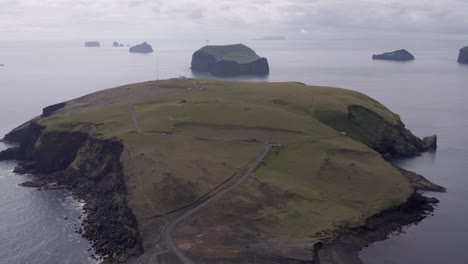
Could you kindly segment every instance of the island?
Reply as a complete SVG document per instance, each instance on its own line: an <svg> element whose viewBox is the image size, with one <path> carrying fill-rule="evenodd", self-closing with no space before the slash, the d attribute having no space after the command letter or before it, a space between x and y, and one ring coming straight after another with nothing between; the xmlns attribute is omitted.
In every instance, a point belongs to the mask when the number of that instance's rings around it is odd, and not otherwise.
<svg viewBox="0 0 468 264"><path fill-rule="evenodd" d="M418 222L432 210L437 200L423 197L416 190L445 190L434 185L419 175L398 169L382 157L411 157L436 147L436 136L422 140L406 129L399 116L366 95L350 90L293 83L260 83L180 78L133 84L101 91L44 108L41 115L27 122L5 135L4 140L18 145L0 153L0 160L19 160L14 172L33 175L31 181L22 185L46 190L65 188L73 192L74 196L85 201L84 237L92 241L97 254L105 259L103 263L249 263L319 263L318 259L338 259L336 263L348 263L347 259L359 249L386 236L403 225Z"/></svg>
<svg viewBox="0 0 468 264"><path fill-rule="evenodd" d="M88 41L90 42L85 42L85 47L100 47L100 42L96 41Z"/></svg>
<svg viewBox="0 0 468 264"><path fill-rule="evenodd" d="M129 51L131 53L152 53L153 51L153 50L152 46L145 42L144 43L131 47Z"/></svg>
<svg viewBox="0 0 468 264"><path fill-rule="evenodd" d="M468 46L463 48L461 48L459 53L458 62L462 64L468 64Z"/></svg>
<svg viewBox="0 0 468 264"><path fill-rule="evenodd" d="M4 64L0 64L0 67L4 67L6 65Z"/></svg>
<svg viewBox="0 0 468 264"><path fill-rule="evenodd" d="M269 67L268 60L259 56L250 48L242 44L234 44L236 45L214 46L205 46L194 53L192 57L191 68L193 72L207 72L219 76L253 75L268 75L270 70Z"/></svg>
<svg viewBox="0 0 468 264"><path fill-rule="evenodd" d="M268 41L272 40L277 41L281 41L286 40L286 37L282 36L266 36L262 37L254 39L255 40L263 40Z"/></svg>
<svg viewBox="0 0 468 264"><path fill-rule="evenodd" d="M400 61L410 61L415 60L415 58L411 53L404 49L400 49L402 50L392 51L394 52L388 52L378 55L373 55L373 60L381 60Z"/></svg>

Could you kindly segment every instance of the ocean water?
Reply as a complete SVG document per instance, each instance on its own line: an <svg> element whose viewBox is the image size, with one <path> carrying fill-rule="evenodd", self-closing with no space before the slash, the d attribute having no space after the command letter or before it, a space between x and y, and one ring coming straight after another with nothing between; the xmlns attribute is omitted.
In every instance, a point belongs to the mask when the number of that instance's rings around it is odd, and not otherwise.
<svg viewBox="0 0 468 264"><path fill-rule="evenodd" d="M459 48L468 45L468 41L452 39L372 39L310 38L281 41L263 41L241 40L270 61L271 74L264 78L240 77L232 79L254 81L297 81L309 84L343 87L363 92L378 100L400 115L408 128L420 137L435 134L439 135L439 150L435 153L427 153L420 157L398 161L402 167L415 171L448 188L448 194L428 194L442 200L434 215L417 225L404 228L405 233L375 244L361 252L361 256L366 264L392 264L435 263L468 264L468 255L463 242L468 234L468 202L468 162L468 119L466 115L468 111L468 67L456 63ZM182 76L190 77L213 78L208 75L193 75L189 69L192 52L206 44L204 40L180 40L146 39L157 52L150 54L129 54L127 48L111 48L112 40L102 41L100 48L84 48L81 41L68 41L0 42L0 66L0 134L4 134L21 123L39 114L44 106L70 99L99 90L129 83ZM12 175L13 163L0 163L0 263L90 263L89 243L73 232L79 226L80 205L63 192L45 192L18 187L17 184L27 180L28 176ZM415 54L416 60L408 63L372 61L371 54L405 48ZM241 41L223 40L215 44L237 43Z"/></svg>

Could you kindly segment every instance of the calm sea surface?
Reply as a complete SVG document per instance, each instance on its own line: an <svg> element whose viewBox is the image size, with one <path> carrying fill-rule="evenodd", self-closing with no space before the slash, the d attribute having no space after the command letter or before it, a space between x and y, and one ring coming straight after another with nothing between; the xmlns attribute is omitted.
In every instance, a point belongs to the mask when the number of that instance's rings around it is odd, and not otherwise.
<svg viewBox="0 0 468 264"><path fill-rule="evenodd" d="M375 244L362 252L361 256L366 264L412 264L417 263L436 264L468 264L468 254L465 243L468 232L468 128L468 67L456 63L459 48L468 45L468 41L448 40L400 40L304 39L281 41L242 41L270 60L271 74L266 78L236 78L253 81L297 81L312 84L343 87L363 92L382 102L393 111L401 115L407 127L419 136L438 134L440 148L436 153L426 154L421 157L398 161L402 167L415 171L448 188L449 192L445 194L428 194L442 200L434 215L417 225L405 228L405 233ZM5 64L0 70L0 134L4 134L21 123L39 114L44 106L70 99L102 89L135 82L182 76L210 78L204 75L192 76L189 67L192 53L205 44L204 41L182 40L174 41L145 39L151 43L157 52L149 55L129 54L127 48L111 48L112 41L102 42L102 48L83 48L81 41L57 42L0 42L0 64ZM27 180L29 176L19 176L12 173L15 163L0 163L0 263L14 264L19 263L92 263L89 257L89 243L73 232L80 225L81 205L63 192L45 192L18 187L17 184ZM405 63L374 61L370 59L373 53L394 50L405 47L417 57L416 61ZM8 147L0 142L0 150Z"/></svg>

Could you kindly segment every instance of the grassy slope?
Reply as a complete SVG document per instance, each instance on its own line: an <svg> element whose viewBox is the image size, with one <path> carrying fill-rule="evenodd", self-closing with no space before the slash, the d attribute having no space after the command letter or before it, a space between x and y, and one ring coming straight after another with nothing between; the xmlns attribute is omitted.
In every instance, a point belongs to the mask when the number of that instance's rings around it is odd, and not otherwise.
<svg viewBox="0 0 468 264"><path fill-rule="evenodd" d="M349 105L361 105L378 114L390 123L396 123L399 118L377 102L357 92L335 88L306 86L296 83L246 83L215 81L205 81L206 92L191 88L193 80L169 80L132 85L104 91L69 102L66 108L51 117L39 121L51 130L85 131L102 138L117 137L125 142L126 150L122 159L130 192L129 203L138 219L147 250L158 235L153 231L162 223L148 217L180 207L202 195L231 175L238 173L261 151L261 147L231 143L197 141L192 139L142 135L135 132L128 111L128 102L134 103L136 115L141 127L148 131L165 131L178 134L231 139L251 139L288 144L272 153L256 173L256 177L205 210L179 230L178 238L190 244L194 234L209 236L213 226L224 226L224 234L232 239L198 241L196 246L190 247L192 254L203 256L207 253L200 248L242 245L248 240L295 239L310 240L321 236L319 232L336 229L340 226L360 224L369 216L383 209L397 205L409 197L411 190L406 179L370 148L343 135L318 120L344 119ZM258 234L252 239L248 234Z"/></svg>
<svg viewBox="0 0 468 264"><path fill-rule="evenodd" d="M234 61L243 64L252 62L260 58L253 50L242 44L234 44L236 45L214 46L206 46L200 49L199 51L207 53L215 56L220 60Z"/></svg>

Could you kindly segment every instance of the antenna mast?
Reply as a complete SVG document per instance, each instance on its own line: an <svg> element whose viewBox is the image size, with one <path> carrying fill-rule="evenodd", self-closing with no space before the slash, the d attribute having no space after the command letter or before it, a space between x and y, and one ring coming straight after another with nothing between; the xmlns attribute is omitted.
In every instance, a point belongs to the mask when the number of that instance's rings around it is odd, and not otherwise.
<svg viewBox="0 0 468 264"><path fill-rule="evenodd" d="M156 60L157 66L156 64L157 68L157 81L159 81L159 61L157 53L156 54Z"/></svg>

